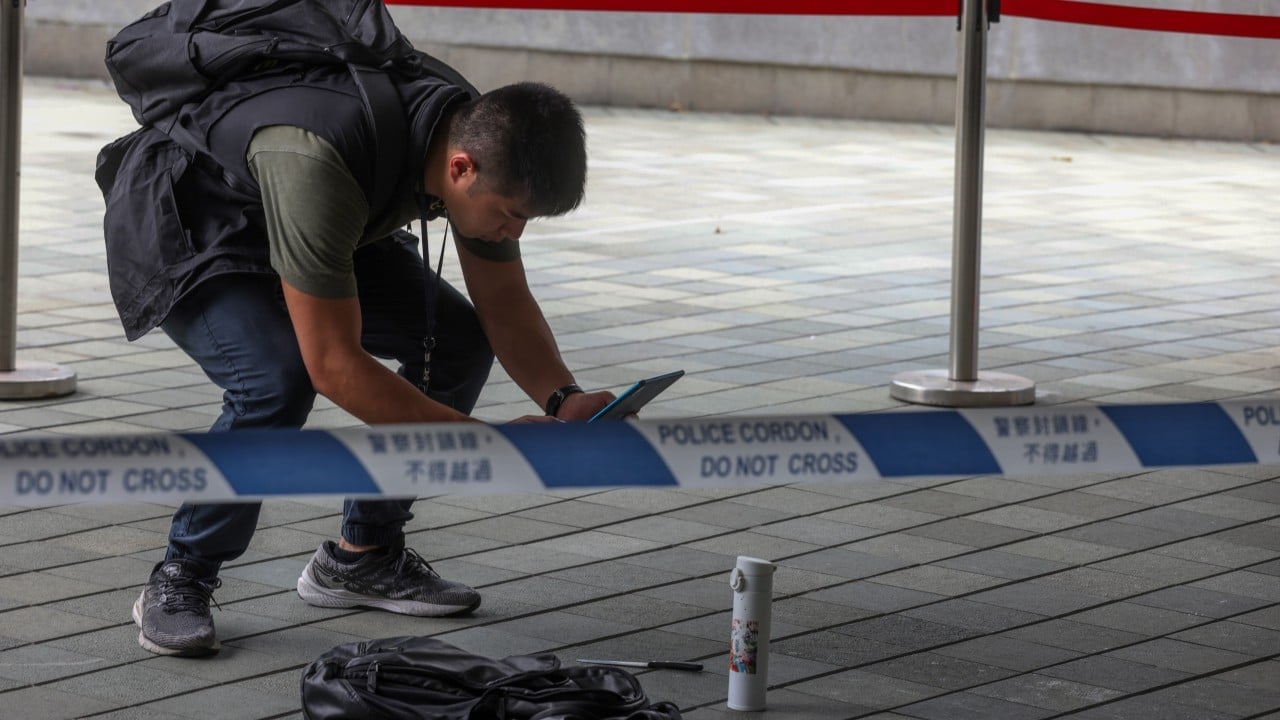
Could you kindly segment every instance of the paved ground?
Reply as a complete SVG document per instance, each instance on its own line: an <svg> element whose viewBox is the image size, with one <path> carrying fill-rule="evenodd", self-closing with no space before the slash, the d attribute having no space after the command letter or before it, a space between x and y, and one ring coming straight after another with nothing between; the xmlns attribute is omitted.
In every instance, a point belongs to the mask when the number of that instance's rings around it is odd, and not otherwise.
<svg viewBox="0 0 1280 720"><path fill-rule="evenodd" d="M429 620L309 608L290 590L306 557L336 529L337 501L269 503L251 553L225 570L216 619L226 649L209 661L156 658L138 648L128 610L152 563L161 557L169 509L153 505L9 508L0 523L0 717L277 718L299 716L299 669L328 647L359 638L424 633L491 655L550 651L560 655L703 660L704 674L656 671L641 676L652 698L675 700L692 720L725 718L729 571L739 553L778 561L769 718L1280 718L1280 468L1216 467L1112 476L923 479L870 484L743 487L721 492L633 491L422 500L411 539L445 574L481 587L486 603L471 619ZM886 385L898 371L946 367L953 134L946 127L596 110L588 112L593 162L589 203L574 216L535 224L524 246L535 289L582 384L616 388L645 373L682 367L689 371L649 416L875 411L895 407ZM1280 386L1280 147L1022 132L989 133L981 365L1037 380L1040 403L1184 401L1273 395ZM217 392L162 335L125 343L108 299L100 231L101 201L90 177L96 148L131 125L122 104L100 86L36 80L26 84L18 357L69 364L81 374L78 394L56 401L0 404L0 433L90 433L205 429L217 411ZM497 421L536 410L499 371L477 414ZM349 426L350 418L329 406L314 415L316 427Z"/></svg>

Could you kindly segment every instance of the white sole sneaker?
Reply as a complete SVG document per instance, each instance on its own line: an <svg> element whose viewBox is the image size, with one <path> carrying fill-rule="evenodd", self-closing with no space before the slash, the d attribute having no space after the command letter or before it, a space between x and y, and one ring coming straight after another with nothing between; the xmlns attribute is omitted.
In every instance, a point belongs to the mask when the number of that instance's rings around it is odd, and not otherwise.
<svg viewBox="0 0 1280 720"><path fill-rule="evenodd" d="M151 653L167 656L182 656L195 657L217 653L221 648L220 642L215 638L214 643L206 650L196 651L175 649L157 645L146 637L143 631L142 610L143 595L140 595L133 605L131 615L134 622L140 628L138 636L139 645Z"/></svg>
<svg viewBox="0 0 1280 720"><path fill-rule="evenodd" d="M470 612L480 605L447 605L427 603L410 600L399 600L356 593L344 589L326 587L317 582L312 573L312 564L308 562L297 583L297 592L301 599L308 604L319 607L336 608L367 607L400 614L423 617L446 617Z"/></svg>

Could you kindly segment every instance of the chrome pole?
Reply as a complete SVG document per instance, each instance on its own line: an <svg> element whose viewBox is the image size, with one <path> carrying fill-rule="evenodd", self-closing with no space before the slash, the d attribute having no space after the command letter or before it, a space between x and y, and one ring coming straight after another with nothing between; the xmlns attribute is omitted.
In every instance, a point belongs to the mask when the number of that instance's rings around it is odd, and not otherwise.
<svg viewBox="0 0 1280 720"><path fill-rule="evenodd" d="M0 112L0 373L16 369L17 252L21 113L22 28L22 0L3 0L4 6L0 39L4 43L0 50L0 82L2 89Z"/></svg>
<svg viewBox="0 0 1280 720"><path fill-rule="evenodd" d="M979 373L978 368L978 344L984 143L985 125L986 47L989 22L987 0L964 0L960 26L961 37L957 76L955 190L953 215L952 290L949 370L930 370L900 374L893 379L890 396L910 403L955 407L1024 405L1035 402L1034 382L1020 377L1001 373Z"/></svg>
<svg viewBox="0 0 1280 720"><path fill-rule="evenodd" d="M954 183L950 371L950 379L961 382L972 382L978 379L978 336L983 180L987 20L985 9L986 0L970 0L965 3L961 29L963 52L958 72L956 112L957 133Z"/></svg>
<svg viewBox="0 0 1280 720"><path fill-rule="evenodd" d="M76 375L74 371L49 363L19 362L16 357L17 300L22 94L23 41L25 0L0 0L0 42L0 125L0 400L27 399L65 395L75 391Z"/></svg>

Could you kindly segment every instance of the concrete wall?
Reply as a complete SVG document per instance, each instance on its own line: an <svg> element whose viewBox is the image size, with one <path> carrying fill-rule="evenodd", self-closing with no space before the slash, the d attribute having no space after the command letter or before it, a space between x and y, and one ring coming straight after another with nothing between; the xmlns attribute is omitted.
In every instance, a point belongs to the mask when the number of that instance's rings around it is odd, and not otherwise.
<svg viewBox="0 0 1280 720"><path fill-rule="evenodd" d="M397 22L416 45L454 64L484 89L524 78L552 82L584 103L685 109L953 123L957 33L951 18L808 17L473 10L392 6ZM991 28L989 56L988 123L993 126L1090 130L1232 139L1280 141L1280 41L1170 34L1091 27L1006 17ZM28 4L28 73L101 76L102 43L114 30L154 6L154 0L60 0ZM1124 0L1165 8L1280 15L1280 4L1272 0Z"/></svg>

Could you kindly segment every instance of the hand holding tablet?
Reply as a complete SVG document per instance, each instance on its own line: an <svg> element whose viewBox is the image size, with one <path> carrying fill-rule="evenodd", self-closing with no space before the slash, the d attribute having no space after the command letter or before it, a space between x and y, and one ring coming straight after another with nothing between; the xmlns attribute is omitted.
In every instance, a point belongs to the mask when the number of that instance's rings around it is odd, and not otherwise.
<svg viewBox="0 0 1280 720"><path fill-rule="evenodd" d="M651 378L642 379L634 384L621 394L612 402L590 418L587 422L594 422L601 419L621 419L638 412L642 407L670 386L684 374L683 369Z"/></svg>

